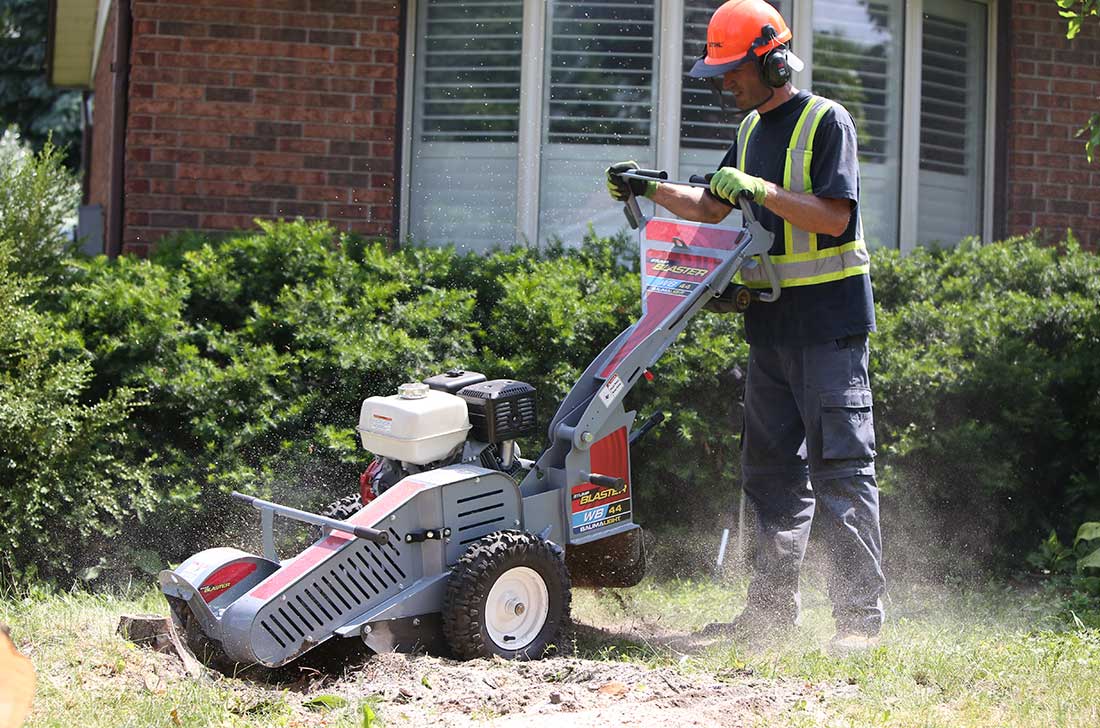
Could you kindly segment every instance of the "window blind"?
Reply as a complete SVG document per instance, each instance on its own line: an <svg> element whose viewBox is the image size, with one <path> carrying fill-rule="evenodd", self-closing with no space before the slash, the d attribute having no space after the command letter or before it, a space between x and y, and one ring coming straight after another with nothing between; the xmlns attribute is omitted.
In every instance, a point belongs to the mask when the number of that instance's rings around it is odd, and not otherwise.
<svg viewBox="0 0 1100 728"><path fill-rule="evenodd" d="M964 237L982 233L984 184L983 179L985 152L985 73L983 61L986 47L987 8L984 4L962 0L925 0L922 22L918 218L917 240L922 244L953 245Z"/></svg>
<svg viewBox="0 0 1100 728"><path fill-rule="evenodd" d="M851 114L859 132L860 159L864 161L885 163L890 152L891 121L898 116L890 111L891 95L891 72L900 78L900 69L892 62L894 54L893 43L898 34L892 27L900 22L900 11L884 3L861 0L828 0L827 9L815 5L815 11L828 19L823 27L815 23L813 85L815 92L843 104Z"/></svg>
<svg viewBox="0 0 1100 728"><path fill-rule="evenodd" d="M714 0L684 0L683 55L683 76L681 96L681 122L680 137L682 147L700 149L726 150L733 140L737 126L743 115L722 114L716 96L709 83L702 79L693 79L686 75L705 51L707 26L712 15L719 3Z"/></svg>

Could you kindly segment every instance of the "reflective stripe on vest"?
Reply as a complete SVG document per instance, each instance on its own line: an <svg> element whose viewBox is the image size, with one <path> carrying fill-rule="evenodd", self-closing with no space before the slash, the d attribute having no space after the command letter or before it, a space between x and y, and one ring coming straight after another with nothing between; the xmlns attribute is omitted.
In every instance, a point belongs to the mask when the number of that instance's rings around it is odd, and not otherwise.
<svg viewBox="0 0 1100 728"><path fill-rule="evenodd" d="M810 285L833 281L869 272L869 254L862 239L818 250L818 235L793 226L784 220L785 246L784 255L770 255L783 287ZM813 188L810 172L814 138L818 127L825 114L832 106L832 102L812 95L795 125L786 155L783 184L784 189L812 194ZM753 110L743 121L737 133L737 157L740 169L745 170L747 143L759 119L759 114ZM770 287L762 266L741 270L740 276L745 284L754 288ZM856 230L863 229L857 221Z"/></svg>

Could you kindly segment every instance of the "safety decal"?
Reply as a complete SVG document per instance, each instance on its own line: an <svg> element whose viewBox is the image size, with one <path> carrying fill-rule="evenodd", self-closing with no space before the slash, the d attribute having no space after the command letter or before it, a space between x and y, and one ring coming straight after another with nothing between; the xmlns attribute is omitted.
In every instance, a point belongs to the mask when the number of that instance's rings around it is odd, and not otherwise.
<svg viewBox="0 0 1100 728"><path fill-rule="evenodd" d="M699 284L687 281L682 281L669 278L647 277L645 283L645 293L651 293L655 292L670 295L684 297L688 296Z"/></svg>
<svg viewBox="0 0 1100 728"><path fill-rule="evenodd" d="M604 384L599 391L599 397L606 407L610 407L624 387L623 382L617 374L613 374Z"/></svg>

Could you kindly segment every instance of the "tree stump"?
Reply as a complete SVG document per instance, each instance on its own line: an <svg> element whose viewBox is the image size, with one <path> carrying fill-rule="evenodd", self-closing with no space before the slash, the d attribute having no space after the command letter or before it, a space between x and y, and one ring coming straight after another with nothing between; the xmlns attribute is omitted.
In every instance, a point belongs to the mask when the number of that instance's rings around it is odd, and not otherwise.
<svg viewBox="0 0 1100 728"><path fill-rule="evenodd" d="M125 639L137 645L147 647L157 652L168 652L176 654L181 660L187 672L193 677L202 677L205 673L205 668L179 636L174 623L170 617L158 615L121 615L116 632Z"/></svg>

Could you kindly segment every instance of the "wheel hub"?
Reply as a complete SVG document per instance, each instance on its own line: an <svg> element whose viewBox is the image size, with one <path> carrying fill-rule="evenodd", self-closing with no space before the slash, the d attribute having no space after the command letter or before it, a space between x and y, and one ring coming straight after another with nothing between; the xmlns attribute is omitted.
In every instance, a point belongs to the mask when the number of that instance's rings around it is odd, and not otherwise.
<svg viewBox="0 0 1100 728"><path fill-rule="evenodd" d="M549 610L549 594L544 580L538 572L528 567L515 567L504 572L493 585L486 599L485 616L486 631L492 641L504 650L522 650L536 640L546 621Z"/></svg>

